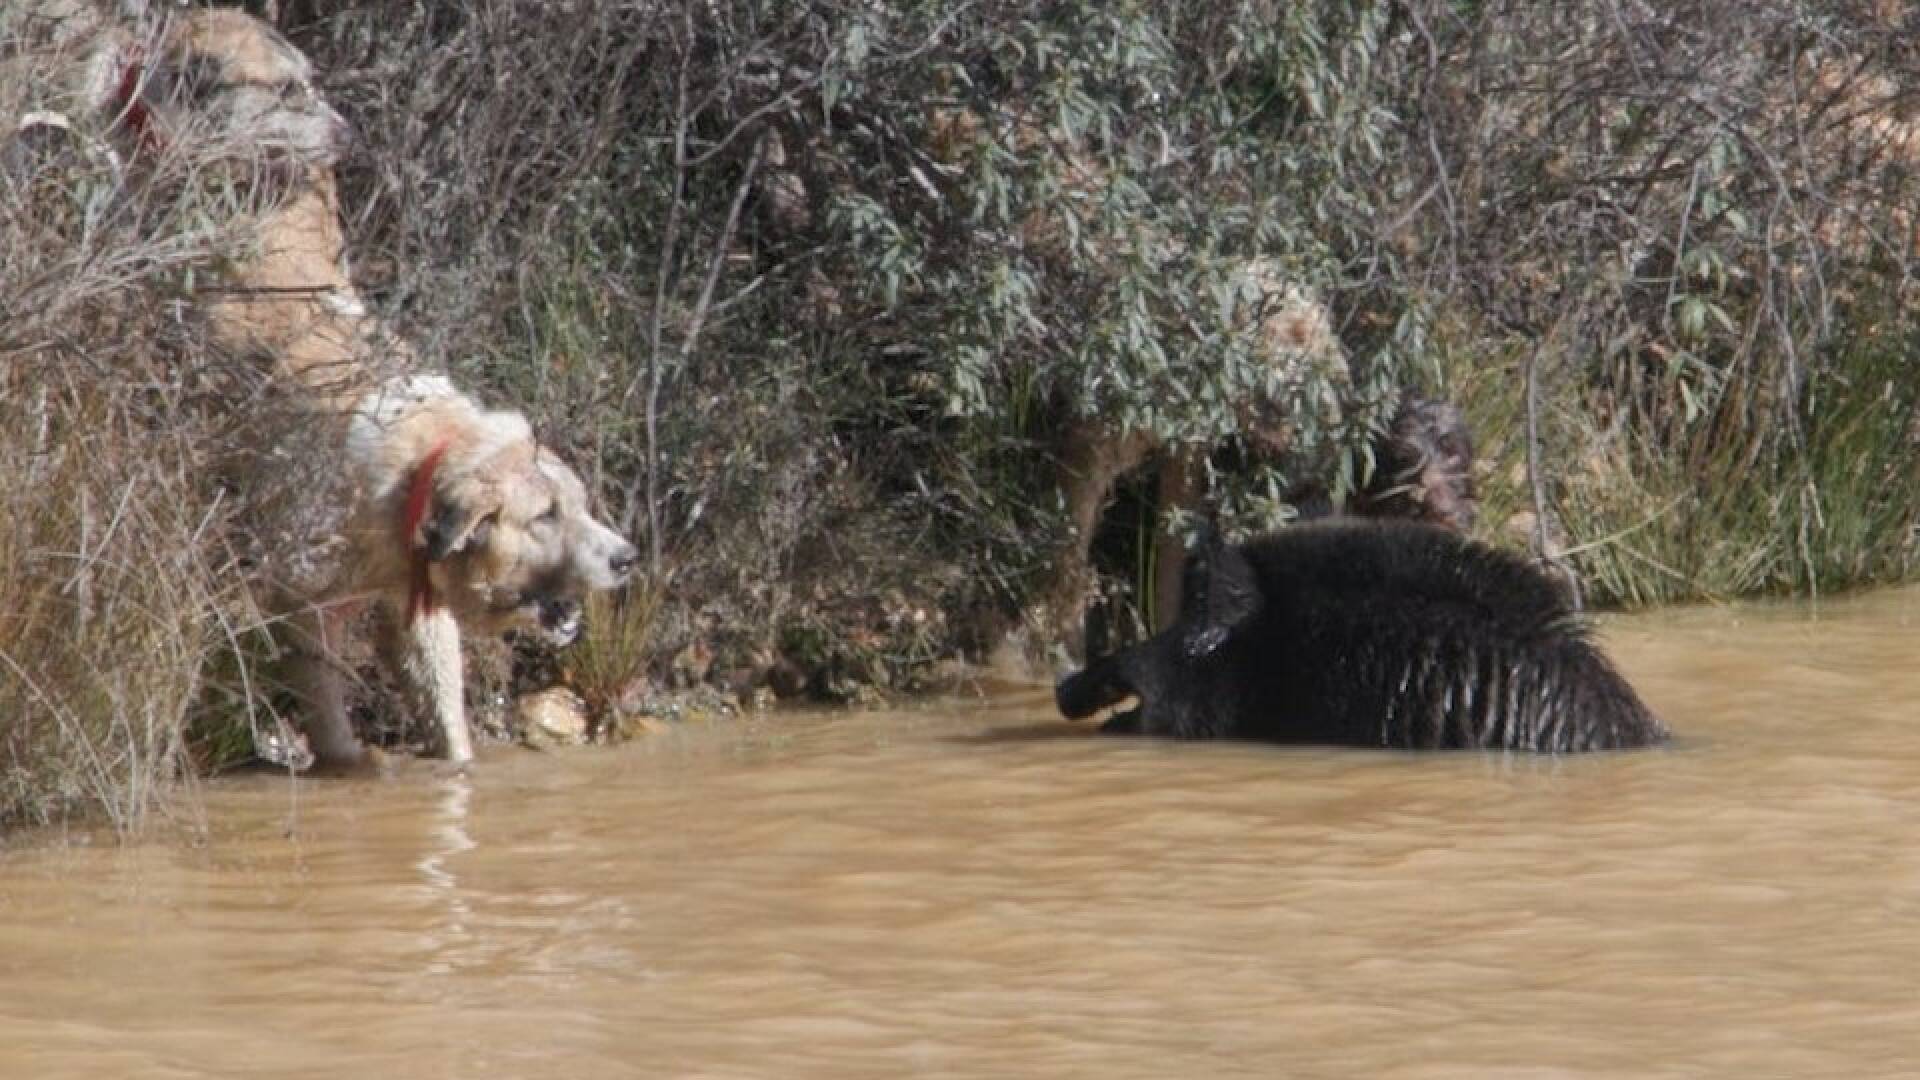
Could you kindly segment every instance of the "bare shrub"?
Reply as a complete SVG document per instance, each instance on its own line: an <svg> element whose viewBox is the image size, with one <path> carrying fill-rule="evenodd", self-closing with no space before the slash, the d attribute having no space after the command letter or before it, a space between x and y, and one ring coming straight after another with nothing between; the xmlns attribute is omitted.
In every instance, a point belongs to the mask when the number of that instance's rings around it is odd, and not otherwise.
<svg viewBox="0 0 1920 1080"><path fill-rule="evenodd" d="M120 373L105 379L77 363L67 372L41 370L36 392L9 395L0 411L0 466L11 479L0 497L0 709L8 720L0 730L0 819L45 820L76 807L101 810L121 828L133 828L183 774L183 726L213 640L209 620L223 576L208 537L219 534L221 511L205 499L194 458L170 423L159 429L139 391L124 392Z"/></svg>
<svg viewBox="0 0 1920 1080"><path fill-rule="evenodd" d="M0 470L9 480L0 490L0 821L47 821L70 813L103 814L122 830L137 830L190 773L186 726L204 687L209 659L242 637L250 612L230 527L239 503L220 483L220 463L241 444L263 383L250 364L216 357L197 344L193 312L198 292L216 280L221 261L246 244L247 197L183 146L130 169L99 118L79 115L6 146L14 153L0 179ZM22 24L0 17L0 117L28 113L67 76L71 55L23 48Z"/></svg>

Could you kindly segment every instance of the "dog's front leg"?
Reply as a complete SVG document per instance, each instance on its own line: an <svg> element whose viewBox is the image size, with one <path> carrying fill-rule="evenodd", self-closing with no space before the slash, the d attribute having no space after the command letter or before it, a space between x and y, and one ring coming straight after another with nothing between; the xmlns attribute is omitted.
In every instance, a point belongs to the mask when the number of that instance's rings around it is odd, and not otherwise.
<svg viewBox="0 0 1920 1080"><path fill-rule="evenodd" d="M464 672L458 625L452 614L442 609L417 614L412 618L397 617L391 621L389 659L419 709L429 714L439 728L441 754L451 762L463 765L473 760L472 743L464 708Z"/></svg>

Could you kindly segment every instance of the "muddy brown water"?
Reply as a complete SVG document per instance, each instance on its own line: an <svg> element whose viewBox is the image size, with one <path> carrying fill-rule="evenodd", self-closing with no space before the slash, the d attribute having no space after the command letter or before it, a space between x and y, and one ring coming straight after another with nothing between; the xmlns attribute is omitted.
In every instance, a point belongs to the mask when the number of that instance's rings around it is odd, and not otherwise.
<svg viewBox="0 0 1920 1080"><path fill-rule="evenodd" d="M683 729L623 748L545 755L498 749L466 780L415 767L385 781L302 782L258 775L211 785L204 843L12 842L0 856L0 1077L136 1077L1852 1077L1920 1075L1920 592L1905 589L1823 604L1680 611L1606 623L1609 650L1683 738L1672 750L1556 760L1132 742L1094 738L1056 722L1038 689L882 714L783 715Z"/></svg>

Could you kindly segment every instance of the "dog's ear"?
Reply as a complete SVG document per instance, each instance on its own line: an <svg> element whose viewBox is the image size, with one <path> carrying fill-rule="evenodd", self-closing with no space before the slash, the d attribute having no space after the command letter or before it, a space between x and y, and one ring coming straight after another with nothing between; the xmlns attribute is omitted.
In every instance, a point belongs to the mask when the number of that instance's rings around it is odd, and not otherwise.
<svg viewBox="0 0 1920 1080"><path fill-rule="evenodd" d="M217 58L196 52L180 51L166 53L155 65L148 79L147 93L151 98L197 105L203 104L222 85L224 72L222 64Z"/></svg>
<svg viewBox="0 0 1920 1080"><path fill-rule="evenodd" d="M502 502L499 492L492 485L468 481L442 487L435 493L431 512L423 524L421 542L428 561L440 561L484 544L500 514Z"/></svg>

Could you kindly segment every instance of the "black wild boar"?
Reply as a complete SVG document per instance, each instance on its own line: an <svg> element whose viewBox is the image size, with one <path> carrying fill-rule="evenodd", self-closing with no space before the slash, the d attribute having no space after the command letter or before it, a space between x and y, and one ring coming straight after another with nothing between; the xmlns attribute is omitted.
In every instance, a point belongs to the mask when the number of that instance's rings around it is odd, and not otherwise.
<svg viewBox="0 0 1920 1080"><path fill-rule="evenodd" d="M1416 749L1477 748L1556 752L1647 746L1665 740L1667 732L1589 639L1585 627L1553 582L1524 560L1432 526L1406 522L1330 520L1293 527L1240 546L1206 536L1188 562L1179 622L1144 643L1095 662L1057 685L1056 702L1066 716L1078 719L1137 695L1139 705L1104 725L1111 732L1194 738L1227 738Z"/></svg>

